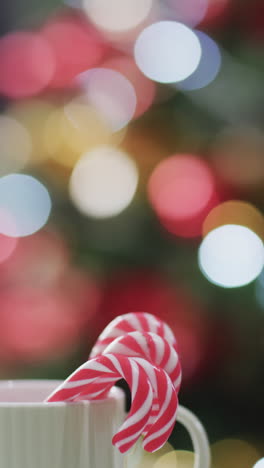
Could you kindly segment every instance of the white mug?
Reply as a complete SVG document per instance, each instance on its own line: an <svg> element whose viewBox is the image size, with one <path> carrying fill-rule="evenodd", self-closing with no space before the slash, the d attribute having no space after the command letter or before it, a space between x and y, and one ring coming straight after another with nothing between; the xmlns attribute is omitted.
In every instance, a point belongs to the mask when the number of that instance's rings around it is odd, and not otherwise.
<svg viewBox="0 0 264 468"><path fill-rule="evenodd" d="M124 392L114 386L106 399L94 401L82 401L74 403L45 403L44 400L63 382L48 380L30 380L20 381L0 381L0 468L123 468L129 465L129 457L121 455L116 448L112 446L112 438L122 423L125 417L124 402ZM177 415L177 420L185 426L191 437L196 455L195 462L195 468L210 468L210 453L208 440L202 425L194 414L180 405Z"/></svg>
<svg viewBox="0 0 264 468"><path fill-rule="evenodd" d="M112 444L111 439L122 423L124 418L124 396L123 391L115 387L111 389L110 393L107 399L99 401L84 401L76 403L44 403L44 400L63 382L57 381L23 381L0 381L0 468L123 468L123 462L124 458Z"/></svg>

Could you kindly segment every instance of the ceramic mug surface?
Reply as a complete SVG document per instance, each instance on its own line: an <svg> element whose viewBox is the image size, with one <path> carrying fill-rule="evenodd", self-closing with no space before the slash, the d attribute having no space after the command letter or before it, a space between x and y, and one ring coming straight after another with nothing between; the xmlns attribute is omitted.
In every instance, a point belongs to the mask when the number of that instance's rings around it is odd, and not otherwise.
<svg viewBox="0 0 264 468"><path fill-rule="evenodd" d="M124 458L112 444L111 439L122 423L125 416L123 391L117 388L113 387L107 399L100 401L89 401L74 403L47 403L43 402L54 389L63 382L57 381L4 381L0 382L0 468L102 468L106 466L110 468L124 468Z"/></svg>

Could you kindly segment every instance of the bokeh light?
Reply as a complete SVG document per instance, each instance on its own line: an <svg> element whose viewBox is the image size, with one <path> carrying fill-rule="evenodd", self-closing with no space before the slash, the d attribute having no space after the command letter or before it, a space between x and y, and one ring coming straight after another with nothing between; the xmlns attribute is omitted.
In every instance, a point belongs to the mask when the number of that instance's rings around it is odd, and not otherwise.
<svg viewBox="0 0 264 468"><path fill-rule="evenodd" d="M193 237L201 234L202 223L208 212L215 203L216 195L215 181L213 175L205 162L196 156L185 154L181 155L179 154L163 160L154 170L149 180L148 189L148 193L150 201L162 224L172 233L185 237Z"/></svg>
<svg viewBox="0 0 264 468"><path fill-rule="evenodd" d="M2 346L1 355L6 352L5 360L20 362L39 362L50 359L53 360L66 353L69 354L72 348L80 335L80 324L76 317L74 304L66 291L60 291L55 289L49 290L44 290L28 287L28 288L9 290L0 295L1 313L1 319L2 327L0 333Z"/></svg>
<svg viewBox="0 0 264 468"><path fill-rule="evenodd" d="M50 83L50 87L58 88L70 85L74 77L78 74L90 68L97 66L105 53L106 47L89 25L78 16L66 16L62 17L55 17L44 26L42 32L52 48L56 61L56 65L52 79Z"/></svg>
<svg viewBox="0 0 264 468"><path fill-rule="evenodd" d="M55 285L69 268L69 252L68 247L65 241L58 233L47 231L43 229L34 234L19 239L15 238L9 238L17 242L16 248L14 252L1 267L0 274L0 279L4 277L5 281L8 285L16 285L16 287L23 288L27 286L41 288L51 287Z"/></svg>
<svg viewBox="0 0 264 468"><path fill-rule="evenodd" d="M111 140L111 130L107 124L93 107L83 98L77 97L64 105L64 107L59 107L51 113L44 127L44 144L46 149L46 153L55 161L64 167L72 169L74 165L78 160L83 152L90 150L92 148L101 144L108 144Z"/></svg>
<svg viewBox="0 0 264 468"><path fill-rule="evenodd" d="M254 468L264 468L264 458L263 458L259 460L253 467Z"/></svg>
<svg viewBox="0 0 264 468"><path fill-rule="evenodd" d="M11 174L0 178L0 209L1 215L0 224L0 232L8 236L17 237L27 236L32 234L42 228L46 223L50 214L51 208L51 200L47 189L36 179L28 175L20 174Z"/></svg>
<svg viewBox="0 0 264 468"><path fill-rule="evenodd" d="M0 159L1 163L0 170L0 175L4 175L11 172L18 171L24 168L28 162L31 155L32 146L30 134L24 126L18 121L11 117L4 115L0 115Z"/></svg>
<svg viewBox="0 0 264 468"><path fill-rule="evenodd" d="M89 18L98 28L112 32L123 32L134 28L147 18L152 8L153 0L83 0L84 11L88 14Z"/></svg>
<svg viewBox="0 0 264 468"><path fill-rule="evenodd" d="M134 53L136 63L142 72L151 79L158 82L165 83L171 83L184 80L194 72L198 66L200 61L202 52L200 43L198 37L192 30L182 23L171 21L160 21L149 26L141 32L135 44Z"/></svg>
<svg viewBox="0 0 264 468"><path fill-rule="evenodd" d="M30 139L32 148L30 154L30 164L39 164L46 160L48 156L44 139L44 128L52 112L54 111L55 107L51 102L45 99L35 98L30 99L15 101L8 107L7 115L13 119L16 119L26 132ZM9 140L9 144L18 144L19 140L14 138ZM20 143L20 149L22 155L23 153L23 146L21 141Z"/></svg>
<svg viewBox="0 0 264 468"><path fill-rule="evenodd" d="M208 6L208 0L162 0L161 5L163 12L163 16L165 16L185 24L193 27L200 23L205 16L207 12Z"/></svg>
<svg viewBox="0 0 264 468"><path fill-rule="evenodd" d="M154 100L156 91L156 86L154 82L150 80L140 71L132 57L121 55L119 56L115 56L105 61L102 65L103 68L109 68L117 71L127 78L134 88L136 95L137 101L136 110L135 108L134 118L137 118L149 109Z"/></svg>
<svg viewBox="0 0 264 468"><path fill-rule="evenodd" d="M143 450L141 444L136 443L132 450L128 452L126 456L129 464L137 468L154 468L154 463L158 460L164 455L172 451L173 451L173 447L167 442L165 445L156 452L152 453L147 452Z"/></svg>
<svg viewBox="0 0 264 468"><path fill-rule="evenodd" d="M230 6L232 5L232 1L230 0L209 0L208 2L208 6L205 17L204 18L202 22L202 25L208 26L208 25L212 26L213 25L218 25L222 23L228 18L230 10L231 10Z"/></svg>
<svg viewBox="0 0 264 468"><path fill-rule="evenodd" d="M0 234L0 263L2 263L6 261L11 257L17 246L18 241L17 238L6 236L2 234Z"/></svg>
<svg viewBox="0 0 264 468"><path fill-rule="evenodd" d="M0 39L0 61L1 65L0 74L0 93L11 98L21 98L36 95L46 88L52 79L55 71L55 57L51 46L44 36L35 32L27 32L21 31L8 34Z"/></svg>
<svg viewBox="0 0 264 468"><path fill-rule="evenodd" d="M136 192L138 181L138 170L133 160L124 152L114 147L108 146L101 146L85 154L77 163L73 171L70 182L70 193L72 200L78 209L84 214L97 218L105 218L117 215L123 211L131 202Z"/></svg>
<svg viewBox="0 0 264 468"><path fill-rule="evenodd" d="M154 463L153 468L193 468L194 466L195 457L194 453L185 451L180 451L176 450L178 451L173 451L166 454L162 456Z"/></svg>
<svg viewBox="0 0 264 468"><path fill-rule="evenodd" d="M211 160L220 177L227 183L238 188L249 189L256 188L262 185L264 180L264 167L263 163L264 141L264 136L261 130L254 126L247 125L233 126L228 127L218 134L211 148Z"/></svg>
<svg viewBox="0 0 264 468"><path fill-rule="evenodd" d="M231 224L243 226L247 227L257 234L264 241L264 217L261 211L251 204L244 201L236 200L230 200L220 204L211 210L205 220L203 224L203 236L205 236L211 231L223 225Z"/></svg>
<svg viewBox="0 0 264 468"><path fill-rule="evenodd" d="M264 266L264 248L262 240L252 231L246 227L237 225L224 225L210 232L204 239L199 249L199 265L202 272L211 283L227 288L233 288L247 285L258 277Z"/></svg>
<svg viewBox="0 0 264 468"><path fill-rule="evenodd" d="M137 97L133 86L127 78L117 71L105 68L95 68L83 73L78 76L78 82L84 90L90 102L102 117L102 118L108 122L114 132L118 131L127 125L134 115L137 103Z"/></svg>
<svg viewBox="0 0 264 468"><path fill-rule="evenodd" d="M177 83L177 88L184 90L193 90L202 88L206 86L213 81L216 77L220 69L221 65L221 55L220 50L216 42L206 34L200 31L196 31L196 34L199 40L202 52L200 61L195 71L187 78L183 81Z"/></svg>
<svg viewBox="0 0 264 468"><path fill-rule="evenodd" d="M226 439L217 442L211 446L212 458L212 466L215 468L252 468L254 463L259 459L259 455L257 450L254 446L247 442L242 440L234 439Z"/></svg>

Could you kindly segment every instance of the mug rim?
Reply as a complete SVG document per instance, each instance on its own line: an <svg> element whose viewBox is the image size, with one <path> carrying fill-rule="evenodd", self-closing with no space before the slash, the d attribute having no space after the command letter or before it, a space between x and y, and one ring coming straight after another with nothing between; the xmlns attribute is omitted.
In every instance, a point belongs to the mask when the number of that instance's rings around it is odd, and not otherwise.
<svg viewBox="0 0 264 468"><path fill-rule="evenodd" d="M40 402L20 401L0 401L0 409L3 408L50 408L58 407L63 408L71 406L89 406L92 404L100 405L105 403L107 401L119 399L124 398L124 393L121 388L116 387L112 387L109 392L107 397L103 399L99 400L82 400L74 402L65 402L67 401L56 402L38 401ZM49 387L50 390L48 391L47 396L51 393L52 389L50 389L50 385L54 384L53 390L64 382L63 380L47 379L7 379L5 380L0 380L0 390L10 390L15 388L20 389L27 388L33 390L38 388L41 390L45 390L45 387Z"/></svg>

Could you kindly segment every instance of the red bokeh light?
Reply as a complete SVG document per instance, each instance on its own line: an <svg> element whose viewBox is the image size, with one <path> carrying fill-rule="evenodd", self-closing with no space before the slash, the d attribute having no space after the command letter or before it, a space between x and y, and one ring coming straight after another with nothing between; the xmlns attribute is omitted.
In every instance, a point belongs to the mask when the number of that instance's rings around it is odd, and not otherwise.
<svg viewBox="0 0 264 468"><path fill-rule="evenodd" d="M20 238L15 251L0 267L0 281L18 286L19 285L29 285L39 287L45 287L54 284L67 269L69 261L69 253L68 248L65 242L57 233L42 230L30 236Z"/></svg>
<svg viewBox="0 0 264 468"><path fill-rule="evenodd" d="M55 58L51 47L47 40L39 33L27 32L13 32L0 39L0 61L1 65L0 72L0 93L11 98L22 98L35 95L39 93L48 85L52 78L55 70Z"/></svg>
<svg viewBox="0 0 264 468"><path fill-rule="evenodd" d="M209 168L203 160L195 156L186 154L184 155L176 155L162 161L154 170L149 180L148 189L149 198L152 205L161 222L169 232L184 237L195 237L201 234L202 223L209 210L217 203L216 184L213 175Z"/></svg>
<svg viewBox="0 0 264 468"><path fill-rule="evenodd" d="M54 18L45 25L42 31L44 35L49 42L54 52L56 59L56 69L52 80L50 86L56 88L64 87L72 84L72 81L76 75L90 68L95 67L99 64L102 59L107 47L101 40L99 36L81 17L75 16L65 16Z"/></svg>
<svg viewBox="0 0 264 468"><path fill-rule="evenodd" d="M0 337L1 341L0 358L2 365L18 365L22 363L37 363L66 357L72 354L83 340L87 340L87 332L91 327L92 322L96 320L96 316L101 296L98 286L89 276L72 271L68 271L58 284L51 287L42 288L26 285L10 287L0 293Z"/></svg>
<svg viewBox="0 0 264 468"><path fill-rule="evenodd" d="M209 0L206 14L201 23L200 26L219 26L229 18L229 16L231 8L231 1L229 0Z"/></svg>
<svg viewBox="0 0 264 468"><path fill-rule="evenodd" d="M103 68L109 68L115 70L119 72L129 80L133 86L135 90L137 98L137 104L134 116L134 119L138 117L148 110L152 104L154 100L156 91L156 87L155 83L150 80L145 76L144 76L136 65L134 60L127 56L118 56L107 59L102 65Z"/></svg>
<svg viewBox="0 0 264 468"><path fill-rule="evenodd" d="M18 241L18 239L0 234L0 263L7 261L8 258L12 255L16 248Z"/></svg>

